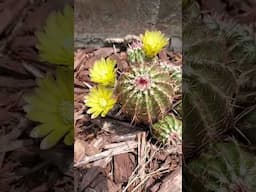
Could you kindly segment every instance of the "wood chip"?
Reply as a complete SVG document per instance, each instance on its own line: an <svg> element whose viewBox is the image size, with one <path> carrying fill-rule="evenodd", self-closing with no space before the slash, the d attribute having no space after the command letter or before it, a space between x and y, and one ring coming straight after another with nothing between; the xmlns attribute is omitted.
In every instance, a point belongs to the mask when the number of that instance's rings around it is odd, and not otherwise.
<svg viewBox="0 0 256 192"><path fill-rule="evenodd" d="M181 167L177 169L164 179L162 184L159 190L157 191L160 192L181 192L182 190L182 169Z"/></svg>
<svg viewBox="0 0 256 192"><path fill-rule="evenodd" d="M75 163L78 162L84 157L85 153L86 144L83 140L77 139L76 139L74 143L74 161Z"/></svg>
<svg viewBox="0 0 256 192"><path fill-rule="evenodd" d="M1 34L5 31L8 26L10 26L13 21L17 19L17 17L29 1L27 0L22 0L16 1L18 0L9 0L1 2L0 3L0 24L1 22L0 29L0 34Z"/></svg>
<svg viewBox="0 0 256 192"><path fill-rule="evenodd" d="M114 157L114 179L115 183L122 183L127 182L133 171L136 166L134 163L135 159L136 158L132 155L128 153L124 153L126 154L122 154L115 156ZM134 159L131 159L132 158Z"/></svg>
<svg viewBox="0 0 256 192"><path fill-rule="evenodd" d="M94 155L92 156L88 156L84 157L82 161L74 165L76 167L80 167L86 165L91 162L108 157L129 152L132 152L136 147L137 149L137 142L135 142L131 145L128 145L120 147L110 149Z"/></svg>

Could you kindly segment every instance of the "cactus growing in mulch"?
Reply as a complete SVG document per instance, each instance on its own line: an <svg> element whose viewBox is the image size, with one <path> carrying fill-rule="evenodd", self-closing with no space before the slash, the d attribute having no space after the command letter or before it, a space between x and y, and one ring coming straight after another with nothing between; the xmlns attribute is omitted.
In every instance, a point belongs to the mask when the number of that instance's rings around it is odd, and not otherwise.
<svg viewBox="0 0 256 192"><path fill-rule="evenodd" d="M161 118L165 116L170 109L172 105L172 101L174 93L174 89L171 78L168 72L164 70L160 67L158 62L152 62L150 63L143 63L136 65L131 66L129 71L121 75L120 79L119 79L117 88L118 100L122 106L122 111L126 114L132 118L132 121L137 122L152 123Z"/></svg>
<svg viewBox="0 0 256 192"><path fill-rule="evenodd" d="M123 113L131 122L136 124L140 123L151 126L158 121L161 122L153 128L156 137L159 136L158 140L165 142L169 134L171 135L173 128L173 124L175 124L175 128L178 121L170 122L168 118L165 118L169 112L174 113L173 104L176 104L181 98L181 67L170 64L170 62L161 60L158 56L159 52L165 47L169 40L159 31L146 31L144 35L141 35L141 39L137 39L131 42L127 48L127 61L129 65L126 71L121 71L115 70L115 66L116 62L110 58L97 60L90 71L90 79L92 83L100 84L102 89L109 88L114 90L113 98L117 98L116 104L120 106ZM100 115L99 107L104 111L103 117L114 108L114 103L106 111L104 107L107 100L104 100L104 106L99 101L103 99L96 99L96 94L95 96L91 101L85 100L85 105L92 108L87 110L87 113L92 114L91 118L95 118ZM165 131L165 123L160 120L167 121L168 130ZM94 113L96 104L98 113ZM89 96L94 88L91 88L89 94ZM111 80L112 84L108 84L109 80ZM120 74L116 74L116 72L120 72Z"/></svg>

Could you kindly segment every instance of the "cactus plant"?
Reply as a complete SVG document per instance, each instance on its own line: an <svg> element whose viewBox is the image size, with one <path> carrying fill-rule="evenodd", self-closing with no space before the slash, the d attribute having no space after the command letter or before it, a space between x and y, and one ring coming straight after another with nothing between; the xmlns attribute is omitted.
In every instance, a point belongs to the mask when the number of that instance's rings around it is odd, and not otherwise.
<svg viewBox="0 0 256 192"><path fill-rule="evenodd" d="M153 123L158 119L165 116L168 111L171 107L174 93L171 77L168 72L162 69L159 64L159 61L155 60L148 63L141 63L136 65L132 65L129 71L122 74L118 82L117 89L118 101L122 106L122 111L126 114L132 117L132 122L136 122Z"/></svg>
<svg viewBox="0 0 256 192"><path fill-rule="evenodd" d="M165 143L169 140L172 145L175 145L179 143L181 143L182 131L182 124L181 120L177 119L174 115L168 115L156 123L152 126L152 133L156 138L158 140L163 143Z"/></svg>
<svg viewBox="0 0 256 192"><path fill-rule="evenodd" d="M128 45L129 46L127 50L128 60L131 63L140 63L144 62L145 56L145 55L142 49L142 43L139 41L135 41L135 40Z"/></svg>
<svg viewBox="0 0 256 192"><path fill-rule="evenodd" d="M182 85L183 97L182 101L183 109L183 138L184 144L183 148L184 154L188 157L192 156L199 150L210 142L222 136L225 131L231 127L233 115L233 105L232 101L237 89L236 75L233 68L227 65L227 57L229 53L222 37L215 34L202 22L200 13L198 16L194 15L191 20L184 22L183 29L183 37L185 44L183 44L183 52L186 56L183 61L183 80ZM188 13L195 14L195 12L189 11L186 13L185 18L190 18Z"/></svg>
<svg viewBox="0 0 256 192"><path fill-rule="evenodd" d="M256 160L255 155L246 151L246 150L240 147L236 141L230 141L226 143L222 142L220 143L214 144L210 147L208 152L203 153L198 159L196 159L189 164L186 169L191 175L189 185L189 191L198 191L194 186L201 186L201 191L211 192L211 191L234 192L242 191L245 192L254 191L256 187L256 180L255 176L256 172Z"/></svg>

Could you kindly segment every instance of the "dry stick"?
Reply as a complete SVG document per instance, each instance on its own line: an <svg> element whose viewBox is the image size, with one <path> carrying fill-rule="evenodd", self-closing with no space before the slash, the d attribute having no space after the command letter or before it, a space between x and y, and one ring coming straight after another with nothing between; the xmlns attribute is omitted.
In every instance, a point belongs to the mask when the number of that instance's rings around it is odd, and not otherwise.
<svg viewBox="0 0 256 192"><path fill-rule="evenodd" d="M140 164L138 164L136 168L134 170L131 176L129 177L132 178L128 183L126 187L124 188L122 192L126 192L126 191L138 178L138 176L135 176L136 172L140 169L142 165ZM148 165L152 160L154 157L156 153L160 148L157 148L152 154L148 160L145 164L144 166ZM149 146L146 151L146 154L148 154L151 149L150 148Z"/></svg>
<svg viewBox="0 0 256 192"><path fill-rule="evenodd" d="M127 134L119 136L115 136L111 138L111 141L114 142L121 142L131 140L135 140L136 139L136 135L138 134L135 133L131 133Z"/></svg>
<svg viewBox="0 0 256 192"><path fill-rule="evenodd" d="M83 82L83 84L88 88L90 89L94 86L92 86L88 83L87 82Z"/></svg>
<svg viewBox="0 0 256 192"><path fill-rule="evenodd" d="M43 76L43 72L42 72L37 68L32 65L31 65L27 63L23 62L22 64L25 69L37 78L43 78L44 74Z"/></svg>
<svg viewBox="0 0 256 192"><path fill-rule="evenodd" d="M145 171L146 155L148 154L145 154L145 148L147 147L146 142L146 136L145 132L138 134L138 137L138 164L142 165L141 166L141 168L138 172L138 173L140 180L144 180L145 176ZM142 190L143 189L139 190L142 191Z"/></svg>
<svg viewBox="0 0 256 192"><path fill-rule="evenodd" d="M83 160L73 166L78 167L79 167L87 164L94 161L108 157L111 157L120 154L127 153L133 151L134 148L137 148L137 141L136 143L132 143L129 145L127 145L110 149L106 151L102 152L92 156L86 156Z"/></svg>
<svg viewBox="0 0 256 192"><path fill-rule="evenodd" d="M167 173L170 171L168 167L164 168L160 168L155 171L152 172L146 175L146 176L134 189L130 192L134 192L142 185L151 177L153 176L162 174Z"/></svg>
<svg viewBox="0 0 256 192"><path fill-rule="evenodd" d="M122 147L129 145L127 146L133 146L135 143L137 146L137 142L135 141L125 141L127 142L114 143L108 144L104 146L104 149L108 149Z"/></svg>

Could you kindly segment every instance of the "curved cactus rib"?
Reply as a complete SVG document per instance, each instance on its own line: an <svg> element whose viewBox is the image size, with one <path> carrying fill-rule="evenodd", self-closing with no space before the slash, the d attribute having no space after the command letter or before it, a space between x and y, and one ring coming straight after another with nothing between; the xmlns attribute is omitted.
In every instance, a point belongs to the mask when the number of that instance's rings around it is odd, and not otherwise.
<svg viewBox="0 0 256 192"><path fill-rule="evenodd" d="M152 104L150 98L149 100L149 95L147 94L149 94L147 91L145 97L146 101L146 105L148 113L148 120L151 125L153 121L152 118L151 113L150 115L149 111L152 111Z"/></svg>
<svg viewBox="0 0 256 192"><path fill-rule="evenodd" d="M131 123L132 124L138 120L138 116L137 118L138 113L139 109L138 111L138 107L140 107L139 103L140 104L139 98L140 99L138 96L136 99L135 109L134 107L134 113Z"/></svg>

